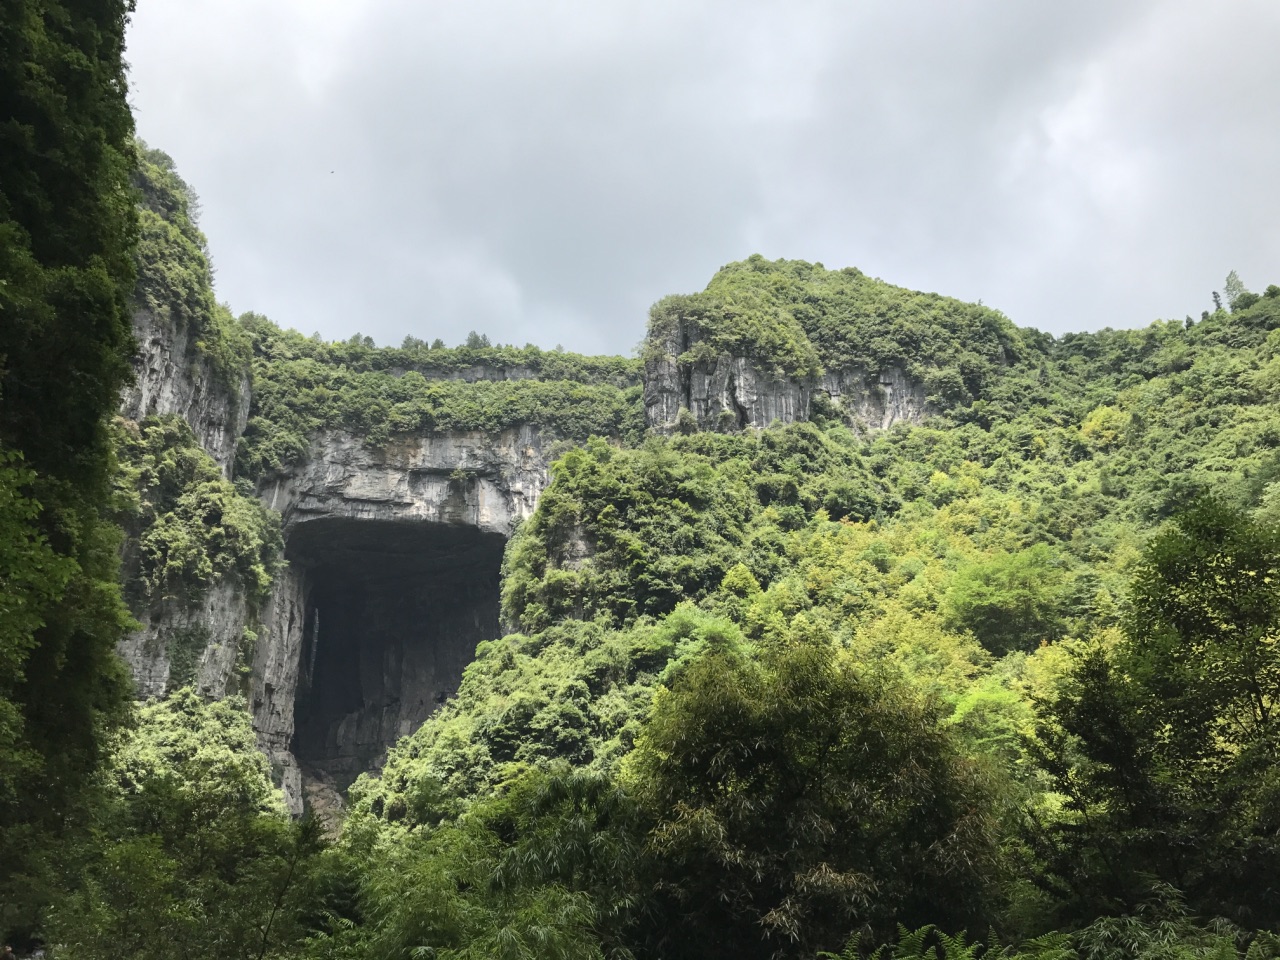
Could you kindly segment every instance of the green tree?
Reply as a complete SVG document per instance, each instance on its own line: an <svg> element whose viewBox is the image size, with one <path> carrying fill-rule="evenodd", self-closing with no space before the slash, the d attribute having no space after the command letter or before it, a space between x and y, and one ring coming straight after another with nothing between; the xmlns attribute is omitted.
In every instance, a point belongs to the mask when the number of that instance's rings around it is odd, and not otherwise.
<svg viewBox="0 0 1280 960"><path fill-rule="evenodd" d="M1045 885L1063 898L1066 910L1076 918L1133 909L1152 895L1153 884L1166 884L1183 892L1194 914L1223 916L1251 926L1268 926L1280 920L1273 889L1280 861L1280 771L1277 767L1278 731L1275 714L1280 690L1280 530L1210 498L1180 516L1150 543L1137 570L1122 637L1110 644L1094 643L1076 661L1057 694L1043 705L1038 758L1064 800L1065 812L1033 833L1046 864Z"/></svg>
<svg viewBox="0 0 1280 960"><path fill-rule="evenodd" d="M518 777L504 794L476 804L465 817L432 830L390 828L370 835L364 822L349 828L347 842L352 851L366 850L372 862L362 877L358 905L364 924L339 925L317 945L324 956L430 956L446 960L597 960L632 956L628 946L642 903L640 862L643 833L634 801L609 778L596 772L574 771L562 763Z"/></svg>
<svg viewBox="0 0 1280 960"><path fill-rule="evenodd" d="M115 528L103 521L111 459L106 423L126 379L133 346L128 312L137 222L129 179L135 160L122 51L130 3L124 0L85 4L46 0L6 0L0 7L0 463L6 475L0 485L9 501L0 552L0 587L20 614L0 632L0 705L7 729L0 756L0 928L31 929L52 868L55 837L65 837L76 820L76 801L99 758L104 729L122 718L127 686L113 648L128 622L116 582L118 541Z"/></svg>
<svg viewBox="0 0 1280 960"><path fill-rule="evenodd" d="M1224 283L1223 294L1227 302L1228 307L1232 310L1236 310L1238 304L1242 307L1251 305L1242 301L1249 296L1249 292L1235 270L1231 270Z"/></svg>
<svg viewBox="0 0 1280 960"><path fill-rule="evenodd" d="M866 925L887 934L896 922L917 923L926 915L962 926L980 919L995 852L985 779L941 725L937 709L919 703L909 690L863 674L821 639L792 641L757 665L729 651L715 650L690 666L673 688L658 695L649 724L628 763L628 778L654 827L649 837L663 921L654 930L654 954L667 957L811 957L815 948L837 948L853 929Z"/></svg>
<svg viewBox="0 0 1280 960"><path fill-rule="evenodd" d="M965 565L957 572L945 600L948 626L970 630L983 646L997 654L1029 649L1043 640L1056 639L1062 627L1059 610L1064 561L1045 543L1014 553L1001 553L989 559Z"/></svg>
<svg viewBox="0 0 1280 960"><path fill-rule="evenodd" d="M210 953L248 958L275 954L281 944L299 939L309 876L322 847L314 823L293 824L285 813L280 793L271 783L267 760L256 748L246 704L240 697L208 703L187 687L164 699L140 707L137 726L121 739L107 773L106 789L98 810L100 839L83 850L75 889L56 904L48 929L59 956L93 958L118 954L166 960Z"/></svg>
<svg viewBox="0 0 1280 960"><path fill-rule="evenodd" d="M122 513L131 536L126 555L127 591L136 611L168 595L194 600L210 585L230 576L240 582L253 602L264 601L283 548L278 517L255 498L239 492L199 443L187 422L175 415L145 418L140 424L121 424L116 431L120 460L119 488Z"/></svg>

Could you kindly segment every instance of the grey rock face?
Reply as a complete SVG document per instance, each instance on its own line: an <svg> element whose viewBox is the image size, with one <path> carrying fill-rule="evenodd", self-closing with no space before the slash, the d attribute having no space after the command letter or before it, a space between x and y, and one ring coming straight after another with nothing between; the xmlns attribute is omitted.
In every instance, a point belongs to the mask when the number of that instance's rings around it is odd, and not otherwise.
<svg viewBox="0 0 1280 960"><path fill-rule="evenodd" d="M698 333L682 325L652 352L645 365L644 399L648 426L662 433L676 430L682 408L688 411L699 430L736 430L748 427L765 428L775 422L786 424L810 419L814 391L824 392L855 429L863 432L886 429L899 422L919 423L928 412L923 387L894 366L874 374L858 367L825 373L817 382L762 373L749 359L725 354L683 363L678 359L699 345Z"/></svg>
<svg viewBox="0 0 1280 960"><path fill-rule="evenodd" d="M294 705L306 624L307 583L304 572L287 566L276 578L267 604L262 614L264 628L255 651L252 674L251 701L254 728L259 745L270 761L273 775L280 782L288 809L295 814L302 813L304 800L301 770L291 750L294 726Z"/></svg>
<svg viewBox="0 0 1280 960"><path fill-rule="evenodd" d="M434 435L407 439L374 451L357 438L334 431L323 432L313 440L307 461L287 473L264 482L258 492L266 504L282 514L286 540L295 526L320 517L380 520L425 521L473 526L481 530L509 535L517 522L531 515L548 477L541 436L535 428L525 427L491 435L479 432Z"/></svg>
<svg viewBox="0 0 1280 960"><path fill-rule="evenodd" d="M874 376L861 369L843 370L822 375L819 387L844 414L851 426L863 433L888 429L899 422L920 423L928 413L927 403L923 386L913 381L898 367L889 367Z"/></svg>
<svg viewBox="0 0 1280 960"><path fill-rule="evenodd" d="M681 363L678 358L700 343L698 333L682 323L645 362L644 400L648 425L663 433L675 429L681 408L689 410L700 429L717 430L768 427L772 422L790 423L808 418L810 403L808 383L765 374L745 358L721 354L712 359Z"/></svg>
<svg viewBox="0 0 1280 960"><path fill-rule="evenodd" d="M237 442L247 423L249 404L249 386L246 379L229 388L218 379L209 361L192 342L189 332L157 319L151 311L142 308L133 315L133 328L138 347L133 362L135 382L124 391L120 407L121 416L137 421L151 415L177 414L185 419L205 449L221 466L225 476L230 476Z"/></svg>
<svg viewBox="0 0 1280 960"><path fill-rule="evenodd" d="M166 599L141 616L142 628L119 648L133 670L140 696L156 696L188 680L211 698L248 686L255 730L292 811L301 812L306 801L335 812L341 803L332 799L360 773L378 767L388 745L412 731L454 691L479 642L499 636L499 568L504 544L520 522L532 514L549 478L544 438L532 427L491 434L476 432L413 436L375 450L353 436L332 429L314 436L305 461L260 483L258 495L282 516L287 560L262 608L255 611L235 582L214 585L192 604ZM660 431L674 430L685 409L702 430L758 428L808 419L815 394L825 396L857 429L870 431L919 420L927 413L923 390L898 369L834 371L813 382L770 375L742 357L701 353L693 363L677 359L696 345L688 331L678 331L646 361L644 394L648 424ZM145 311L134 318L138 340L137 381L121 399L123 416L179 413L228 474L249 410L247 383L228 390L183 333L166 327ZM459 380L524 379L534 370L479 367L452 372ZM562 562L574 566L591 553L585 538L572 538Z"/></svg>
<svg viewBox="0 0 1280 960"><path fill-rule="evenodd" d="M250 607L238 583L228 581L213 584L195 604L169 598L153 606L138 617L141 629L125 638L117 649L132 669L136 695L143 699L162 696L169 690L191 682L204 696L219 698L236 689L240 680L236 669L242 650L249 643L244 633L252 618Z"/></svg>
<svg viewBox="0 0 1280 960"><path fill-rule="evenodd" d="M137 697L155 697L190 682L208 697L223 697L241 682L235 667L253 618L248 598L238 583L230 581L213 584L203 595L190 602L174 598L162 599L137 615L142 628L122 641L117 649L132 670ZM235 447L248 419L249 397L247 379L230 389L217 378L207 357L196 347L188 332L160 319L144 308L133 315L133 331L139 348L132 361L136 381L123 391L120 415L135 421L153 415L177 414L187 421L203 447L230 477Z"/></svg>

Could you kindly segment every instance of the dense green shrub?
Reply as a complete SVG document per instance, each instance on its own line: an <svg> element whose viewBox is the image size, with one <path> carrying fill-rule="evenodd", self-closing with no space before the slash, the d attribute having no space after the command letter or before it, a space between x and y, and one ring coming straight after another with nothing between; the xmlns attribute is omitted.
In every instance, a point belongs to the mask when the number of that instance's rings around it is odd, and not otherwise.
<svg viewBox="0 0 1280 960"><path fill-rule="evenodd" d="M691 666L671 689L660 694L635 752L628 758L626 778L655 824L649 834L666 922L655 934L657 956L694 958L809 957L816 948L839 946L850 930L864 927L886 933L895 925L932 917L957 926L980 920L997 853L994 807L979 767L967 757L935 709L834 652L828 639L817 634L768 651L759 665L730 650L714 649Z"/></svg>
<svg viewBox="0 0 1280 960"><path fill-rule="evenodd" d="M209 586L231 576L243 585L252 601L263 602L282 557L283 544L279 517L255 498L237 490L201 446L184 419L172 416L147 418L138 424L116 423L120 468L117 483L121 514L131 531L127 586L132 602L143 605L171 595L192 601Z"/></svg>
<svg viewBox="0 0 1280 960"><path fill-rule="evenodd" d="M636 442L644 429L635 365L619 358L592 358L525 348L428 349L417 346L383 350L361 342L329 343L279 329L264 318L248 314L239 321L252 336L254 346L252 415L238 451L237 470L255 480L304 458L312 436L326 428L341 429L376 447L407 437L443 431L481 431L492 433L528 425L542 429L553 438L582 442L594 435ZM523 368L507 380L511 366ZM463 374L476 380L452 378Z"/></svg>
<svg viewBox="0 0 1280 960"><path fill-rule="evenodd" d="M996 311L950 298L896 287L851 268L835 271L802 261L770 261L757 255L721 268L702 293L665 298L652 308L646 353L659 352L677 331L684 331L681 357L692 361L700 350L750 357L764 370L787 376L813 378L823 371L858 368L875 374L895 366L925 385L936 407L945 409L983 397L1009 366L1030 367L1042 361L1048 340L1034 331L1020 330Z"/></svg>
<svg viewBox="0 0 1280 960"><path fill-rule="evenodd" d="M53 848L78 829L85 788L99 762L104 733L123 718L128 683L113 649L129 623L117 583L118 531L104 520L112 458L106 423L128 374L132 339L127 305L134 280L132 253L139 225L128 182L135 160L122 47L130 2L115 0L87 4L45 0L6 0L0 19L0 536L0 782L0 929L29 933L50 890L46 883Z"/></svg>
<svg viewBox="0 0 1280 960"><path fill-rule="evenodd" d="M228 308L216 302L206 241L197 224L198 201L191 187L178 175L171 159L164 153L139 143L139 163L132 180L140 198L138 209L140 234L136 248L137 280L133 295L133 307L151 313L158 322L185 334L195 350L208 359L215 376L231 390L232 399L237 398L241 380L247 375L251 356L250 340L245 330L235 322Z"/></svg>
<svg viewBox="0 0 1280 960"><path fill-rule="evenodd" d="M1054 696L1042 703L1038 756L1064 802L1065 814L1032 835L1047 863L1044 884L1062 897L1067 915L1082 918L1113 912L1131 912L1163 886L1178 889L1197 916L1221 916L1252 927L1280 925L1280 914L1271 891L1280 849L1274 825L1280 820L1280 727L1274 713L1280 698L1280 527L1256 521L1216 501L1206 499L1152 539L1135 570L1132 604L1119 638L1087 647L1074 661Z"/></svg>
<svg viewBox="0 0 1280 960"><path fill-rule="evenodd" d="M313 824L292 824L285 814L280 793L271 783L266 758L256 749L246 703L238 697L207 703L189 688L139 707L136 726L117 745L98 808L99 828L106 842L92 843L80 851L74 885L52 913L49 930L58 957L93 959L120 954L167 960L213 951L232 956L278 956L279 945L298 940L304 933L301 910L312 891L310 874L319 864L320 842Z"/></svg>

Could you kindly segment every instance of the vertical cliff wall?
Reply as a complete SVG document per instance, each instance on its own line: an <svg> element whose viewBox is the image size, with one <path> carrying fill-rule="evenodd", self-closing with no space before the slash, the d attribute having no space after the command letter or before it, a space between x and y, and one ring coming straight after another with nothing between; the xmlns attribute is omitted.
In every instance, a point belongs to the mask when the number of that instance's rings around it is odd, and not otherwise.
<svg viewBox="0 0 1280 960"><path fill-rule="evenodd" d="M119 652L131 667L138 697L158 697L174 687L190 683L207 696L220 697L239 686L238 668L247 632L252 633L255 623L253 606L241 584L233 580L220 580L197 595L163 595L134 606L133 612L141 627L120 643ZM231 476L236 444L247 423L251 395L247 373L229 380L217 375L210 359L197 345L188 329L144 306L134 310L133 329L138 348L133 359L134 382L124 390L118 411L134 431L145 417L175 415L186 421L202 448L214 459L225 478ZM136 556L126 553L126 572Z"/></svg>
<svg viewBox="0 0 1280 960"><path fill-rule="evenodd" d="M811 419L814 399L820 397L857 432L887 429L900 422L918 423L929 413L923 387L895 365L874 372L859 366L826 372L818 377L798 377L762 370L752 359L712 350L695 324L681 321L669 333L646 344L644 398L647 425L660 433L689 428L720 431L767 427L774 423L787 424ZM689 411L683 424L681 410Z"/></svg>
<svg viewBox="0 0 1280 960"><path fill-rule="evenodd" d="M151 309L141 308L134 312L133 329L138 348L133 361L134 383L125 389L119 410L123 417L136 421L154 415L176 414L186 420L204 448L222 468L225 476L231 477L236 445L247 424L250 401L250 390L247 372L239 375L232 384L216 374L211 360L192 340L189 330L158 318Z"/></svg>
<svg viewBox="0 0 1280 960"><path fill-rule="evenodd" d="M538 430L523 427L498 433L447 433L404 439L374 450L352 435L330 430L315 437L303 461L263 482L259 497L282 517L286 560L265 603L253 604L239 581L225 578L198 590L158 595L134 611L142 627L123 641L119 651L131 667L139 697L155 697L188 682L210 698L247 688L261 746L271 759L292 810L302 811L305 772L341 789L360 773L377 767L388 745L415 728L455 690L478 642L499 636L499 569L506 540L520 521L531 514L547 481L546 457ZM121 397L121 416L134 422L153 415L181 416L227 476L252 403L248 377L229 385L182 328L144 308L135 313L135 381Z"/></svg>
<svg viewBox="0 0 1280 960"><path fill-rule="evenodd" d="M152 216L153 255L134 322L138 346L134 383L121 398L121 416L135 422L154 415L180 416L228 479L253 407L257 438L279 443L253 465L256 476L283 456L291 463L259 479L255 493L280 519L284 551L268 597L251 599L244 585L252 576L208 578L171 593L152 589L136 614L142 627L120 645L143 697L157 696L188 682L211 698L236 690L248 693L257 735L295 812L317 783L332 791L379 765L388 746L417 727L455 691L478 643L499 636L499 572L504 545L519 523L532 514L548 481L548 453L539 429L527 425L489 432L441 428L441 423L506 422L512 408L535 418L547 402L568 410L557 422L581 433L576 403L602 383L631 388L635 367L614 358L509 357L488 363L412 350L388 356L369 345L344 351L323 345L306 360L342 374L321 389L294 368L288 341L269 361L301 379L263 384L256 408L248 372L251 329L260 352L275 334L237 326L214 302L201 236L183 219L187 289L161 270L173 232ZM715 346L691 311L654 326L654 338L646 345L643 393L647 425L656 432L694 429L728 431L804 421L819 410L863 433L921 420L928 412L924 391L901 367L820 369L814 355L764 365L751 353L759 345L718 332ZM412 374L425 406L433 402L424 379L475 382L475 394L458 395L436 410L394 413ZM494 422L492 383L545 379L554 389L525 395ZM264 397L277 403L278 435L265 428ZM243 508L247 490L223 484L225 500ZM360 401L335 413L326 396ZM316 393L294 410L291 391ZM318 424L358 423L361 429L319 428ZM361 432L393 440L370 446ZM216 343L196 343L195 328Z"/></svg>
<svg viewBox="0 0 1280 960"><path fill-rule="evenodd" d="M189 681L208 697L246 689L261 747L270 758L292 809L301 811L309 782L343 788L361 772L377 768L388 746L416 727L454 692L478 642L499 636L499 571L504 544L520 521L531 515L548 480L548 456L539 430L526 426L498 432L435 431L374 447L348 432L332 429L315 433L303 458L259 482L257 496L281 517L285 561L265 602L254 604L234 579L213 583L196 596L162 597L137 614L143 627L120 645L142 696L156 696ZM684 410L700 429L731 430L804 420L819 396L857 428L872 430L918 420L927 412L921 389L899 370L833 372L805 380L763 373L749 358L708 352L691 329L681 329L647 359L644 395L649 424L659 432L689 426ZM230 387L182 332L141 309L136 318L138 340L137 381L122 398L122 415L134 420L154 413L182 416L227 474L252 401L247 378ZM483 380L470 369L454 375Z"/></svg>

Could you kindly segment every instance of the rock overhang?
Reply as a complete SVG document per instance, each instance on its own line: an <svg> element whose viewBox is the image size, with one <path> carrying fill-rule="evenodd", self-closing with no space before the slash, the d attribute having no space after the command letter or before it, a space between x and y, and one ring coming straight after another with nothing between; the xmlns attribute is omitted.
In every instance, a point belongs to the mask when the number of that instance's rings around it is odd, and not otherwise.
<svg viewBox="0 0 1280 960"><path fill-rule="evenodd" d="M291 809L301 811L303 791L299 750L305 765L320 763L340 786L365 769L374 769L387 744L412 731L453 692L479 641L499 636L499 570L506 541L523 519L531 515L548 480L548 467L539 430L528 425L490 434L475 431L409 437L375 448L358 437L329 429L313 437L306 460L262 482L258 495L282 516L286 561L263 616L263 634L252 669L252 708L260 743L281 778ZM328 665L320 657L328 624L328 638L347 652ZM362 690L358 702L331 687L344 674ZM315 710L316 683L320 697L334 699L335 708ZM359 623L364 609L376 610L368 630Z"/></svg>

